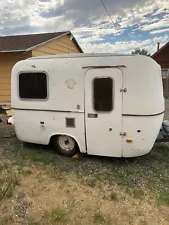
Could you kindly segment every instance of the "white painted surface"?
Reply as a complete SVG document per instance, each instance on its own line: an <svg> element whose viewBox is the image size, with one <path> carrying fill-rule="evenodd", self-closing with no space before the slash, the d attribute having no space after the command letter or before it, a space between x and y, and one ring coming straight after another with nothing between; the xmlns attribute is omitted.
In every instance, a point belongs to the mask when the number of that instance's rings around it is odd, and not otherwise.
<svg viewBox="0 0 169 225"><path fill-rule="evenodd" d="M160 66L153 61L150 57L143 57L139 56L137 57L133 57L133 60L129 62L127 68L125 69L124 82L124 87L128 89L124 96L123 107L123 113L126 114L131 114L146 115L159 113L163 111L164 111L163 84L162 86L161 70Z"/></svg>
<svg viewBox="0 0 169 225"><path fill-rule="evenodd" d="M164 101L160 67L155 61L148 57L142 56L115 55L107 54L77 54L71 55L53 56L34 58L18 62L14 67L12 71L12 106L16 132L19 139L26 142L48 144L51 136L57 134L64 134L72 136L76 140L79 145L81 152L87 152L86 141L88 145L88 153L98 155L122 157L132 157L142 155L148 153L151 149L162 123L163 117L163 113L159 116L150 116L148 115L158 114L164 111ZM87 112L92 111L91 98L91 85L92 77L99 75L104 76L115 76L116 81L115 92L115 107L111 114L104 114L98 113L98 121L93 119L89 122L85 116ZM45 100L24 100L19 98L18 91L18 74L23 71L30 72L46 72L48 75L48 98ZM65 125L65 117L73 117L75 118L76 128L67 128ZM94 73L87 68L92 66L112 66L118 68L101 69L97 69L98 73ZM121 94L119 87L127 88L127 92ZM127 132L127 136L122 138L119 131ZM126 143L126 137L133 139L133 143ZM108 132L109 125L112 126L112 132ZM40 125L40 121L45 121L45 126ZM85 73L90 79L85 81ZM142 131L138 134L137 129ZM123 94L123 100L120 99ZM119 73L118 66L121 71ZM122 114L130 114L125 116Z"/></svg>
<svg viewBox="0 0 169 225"><path fill-rule="evenodd" d="M15 119L15 128L17 136L21 141L40 144L46 145L49 144L50 138L54 135L67 135L73 137L79 145L81 152L86 152L85 140L84 135L84 115L83 113L79 113L53 112L35 111L19 110L14 110L13 112L13 116ZM66 123L65 118L76 118L76 128L70 128L66 127ZM45 122L42 125L41 122Z"/></svg>
<svg viewBox="0 0 169 225"><path fill-rule="evenodd" d="M150 152L159 133L161 126L163 118L163 114L161 115L150 117L123 117L123 129L125 130L126 134L126 135L123 139L123 157L128 157L139 156L144 155ZM131 143L127 143L126 140L127 138L131 138L133 142Z"/></svg>
<svg viewBox="0 0 169 225"><path fill-rule="evenodd" d="M119 132L122 132L122 92L119 91L122 87L122 74L120 70L115 68L110 68L108 69L92 69L87 72L85 76L85 90L85 113L86 131L87 149L87 153L93 155L100 155L109 156L122 157L122 139ZM98 112L94 110L93 103L93 80L96 78L100 78L106 76L112 78L113 82L113 110L109 112ZM99 116L96 118L89 118L87 114L96 114Z"/></svg>

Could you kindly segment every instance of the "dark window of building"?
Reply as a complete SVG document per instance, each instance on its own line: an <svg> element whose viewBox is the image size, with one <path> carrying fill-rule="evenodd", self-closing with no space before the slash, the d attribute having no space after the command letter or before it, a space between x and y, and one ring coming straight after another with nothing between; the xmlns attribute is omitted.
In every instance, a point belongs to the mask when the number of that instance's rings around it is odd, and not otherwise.
<svg viewBox="0 0 169 225"><path fill-rule="evenodd" d="M20 98L29 99L46 99L47 97L47 77L45 73L21 73L19 76L19 94Z"/></svg>
<svg viewBox="0 0 169 225"><path fill-rule="evenodd" d="M106 78L95 78L94 81L94 109L97 111L111 111L113 108L113 80L110 78L104 77Z"/></svg>

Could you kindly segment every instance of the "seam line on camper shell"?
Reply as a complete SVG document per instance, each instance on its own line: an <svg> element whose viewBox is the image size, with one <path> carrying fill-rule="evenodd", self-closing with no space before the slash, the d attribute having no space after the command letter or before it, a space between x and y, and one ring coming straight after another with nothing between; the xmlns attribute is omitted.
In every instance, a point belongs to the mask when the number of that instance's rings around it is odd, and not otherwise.
<svg viewBox="0 0 169 225"><path fill-rule="evenodd" d="M11 108L14 110L30 111L39 111L52 112L58 112L71 113L85 113L82 111L68 111L64 110L66 111L60 110L51 110L37 109L30 109L16 108Z"/></svg>
<svg viewBox="0 0 169 225"><path fill-rule="evenodd" d="M122 114L122 116L128 116L141 117L147 117L156 116L160 115L164 113L164 111L156 114L154 114L143 115L135 114Z"/></svg>
<svg viewBox="0 0 169 225"><path fill-rule="evenodd" d="M82 69L98 69L111 68L121 68L119 67L123 68L127 68L126 67L125 65L120 65L110 66L112 65L108 66L110 65L106 66L107 65L103 66L83 66Z"/></svg>

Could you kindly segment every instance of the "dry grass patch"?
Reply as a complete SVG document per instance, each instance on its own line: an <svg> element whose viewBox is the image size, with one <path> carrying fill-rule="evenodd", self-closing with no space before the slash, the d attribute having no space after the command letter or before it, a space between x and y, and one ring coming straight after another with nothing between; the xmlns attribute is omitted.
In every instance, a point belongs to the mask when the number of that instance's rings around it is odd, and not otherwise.
<svg viewBox="0 0 169 225"><path fill-rule="evenodd" d="M10 166L4 166L0 168L0 200L3 200L12 196L13 192L15 188L19 183L19 176L17 168Z"/></svg>

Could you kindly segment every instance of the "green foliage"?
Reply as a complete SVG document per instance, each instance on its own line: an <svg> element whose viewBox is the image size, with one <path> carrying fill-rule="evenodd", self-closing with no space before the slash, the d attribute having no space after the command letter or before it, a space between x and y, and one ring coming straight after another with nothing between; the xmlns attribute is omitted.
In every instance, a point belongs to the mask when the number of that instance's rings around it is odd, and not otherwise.
<svg viewBox="0 0 169 225"><path fill-rule="evenodd" d="M167 192L163 192L159 194L158 198L158 202L161 204L169 205L169 193Z"/></svg>
<svg viewBox="0 0 169 225"><path fill-rule="evenodd" d="M136 48L135 50L130 53L133 54L137 54L141 55L150 56L150 55L146 49L144 49Z"/></svg>
<svg viewBox="0 0 169 225"><path fill-rule="evenodd" d="M94 224L100 224L105 223L105 219L103 215L99 212L98 212L94 214L93 220Z"/></svg>
<svg viewBox="0 0 169 225"><path fill-rule="evenodd" d="M117 201L118 200L117 196L117 192L116 194L113 190L113 193L112 191L110 197L112 201Z"/></svg>
<svg viewBox="0 0 169 225"><path fill-rule="evenodd" d="M62 221L66 219L67 213L65 209L60 207L57 207L53 209L51 215L51 219L53 222Z"/></svg>

